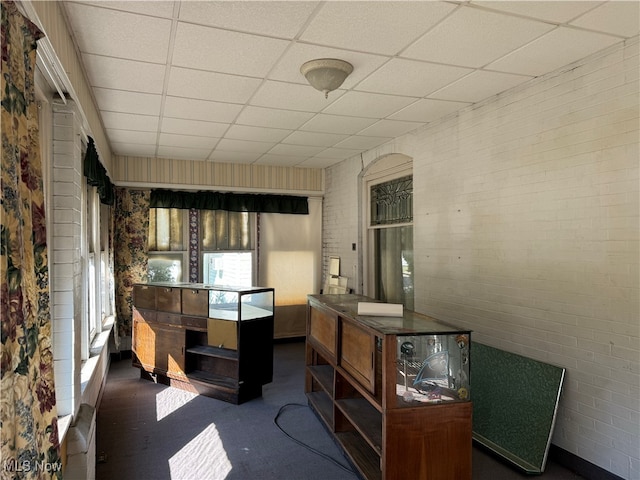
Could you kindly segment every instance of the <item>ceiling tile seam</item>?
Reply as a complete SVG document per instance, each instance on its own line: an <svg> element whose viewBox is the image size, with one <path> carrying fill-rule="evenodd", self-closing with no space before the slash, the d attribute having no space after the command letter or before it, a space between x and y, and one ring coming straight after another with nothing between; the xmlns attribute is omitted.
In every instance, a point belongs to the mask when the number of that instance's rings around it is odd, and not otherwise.
<svg viewBox="0 0 640 480"><path fill-rule="evenodd" d="M74 1L64 3L72 3L80 5L84 7L111 11L112 12L124 13L126 14L164 20L171 20L171 17L167 16L157 15L135 11L128 9L119 8L111 6L112 2L104 1L106 2L92 2ZM125 2L121 2L121 4L127 4L126 0ZM181 3L179 1L172 3Z"/></svg>
<svg viewBox="0 0 640 480"><path fill-rule="evenodd" d="M173 12L171 20L171 27L166 58L165 71L163 82L163 86L160 103L160 108L158 125L156 135L156 146L155 150L156 156L159 154L160 144L160 138L162 131L162 126L164 119L164 113L167 93L175 44L175 40L176 36L179 14L181 6L181 2L177 1L173 5Z"/></svg>

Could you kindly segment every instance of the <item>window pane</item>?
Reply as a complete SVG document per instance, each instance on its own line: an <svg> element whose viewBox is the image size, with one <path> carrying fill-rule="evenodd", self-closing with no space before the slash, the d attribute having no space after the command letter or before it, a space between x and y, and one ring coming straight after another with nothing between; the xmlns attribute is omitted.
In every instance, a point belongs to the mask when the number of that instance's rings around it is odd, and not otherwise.
<svg viewBox="0 0 640 480"><path fill-rule="evenodd" d="M182 282L183 262L184 257L182 253L171 254L171 253L158 255L156 254L150 254L148 262L148 280L151 282L165 282L178 283Z"/></svg>
<svg viewBox="0 0 640 480"><path fill-rule="evenodd" d="M413 181L412 176L403 177L371 186L371 225L385 225L397 223L404 223L411 222L413 209L412 198Z"/></svg>
<svg viewBox="0 0 640 480"><path fill-rule="evenodd" d="M203 282L207 284L248 287L252 286L252 252L227 252L205 253L203 256L203 263L204 267L203 276Z"/></svg>
<svg viewBox="0 0 640 480"><path fill-rule="evenodd" d="M376 271L376 290L378 299L389 303L402 303L406 309L412 310L414 306L413 283L413 226L408 226L376 229L374 233Z"/></svg>
<svg viewBox="0 0 640 480"><path fill-rule="evenodd" d="M185 248L183 238L183 219L184 217L183 210L177 209L170 209L170 250L175 251L184 250Z"/></svg>

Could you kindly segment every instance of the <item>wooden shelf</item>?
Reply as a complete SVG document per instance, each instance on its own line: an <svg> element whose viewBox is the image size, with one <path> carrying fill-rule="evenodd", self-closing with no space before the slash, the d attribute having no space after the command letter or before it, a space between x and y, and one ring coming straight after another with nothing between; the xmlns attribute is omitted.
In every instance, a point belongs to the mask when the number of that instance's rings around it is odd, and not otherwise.
<svg viewBox="0 0 640 480"><path fill-rule="evenodd" d="M313 366L309 366L308 368L311 374L327 393L331 396L333 396L334 389L333 385L334 377L334 369L329 365L317 365Z"/></svg>
<svg viewBox="0 0 640 480"><path fill-rule="evenodd" d="M382 473L380 465L380 458L363 439L360 435L354 432L336 432L335 437L355 467L358 469L362 476L368 480L382 480Z"/></svg>
<svg viewBox="0 0 640 480"><path fill-rule="evenodd" d="M370 446L375 450L378 455L382 455L382 417L381 413L371 406L371 405L365 398L360 399L344 399L336 400L336 405L350 422L362 435Z"/></svg>
<svg viewBox="0 0 640 480"><path fill-rule="evenodd" d="M199 370L195 370L187 373L187 378L203 382L217 384L215 385L230 389L237 389L239 385L238 380L233 378L219 375L212 374L209 372Z"/></svg>
<svg viewBox="0 0 640 480"><path fill-rule="evenodd" d="M229 350L211 346L199 345L187 348L187 353L206 356L236 360L238 359L238 352L234 350Z"/></svg>
<svg viewBox="0 0 640 480"><path fill-rule="evenodd" d="M316 412L325 423L330 430L333 431L333 404L332 400L326 392L310 392L306 394L309 402Z"/></svg>

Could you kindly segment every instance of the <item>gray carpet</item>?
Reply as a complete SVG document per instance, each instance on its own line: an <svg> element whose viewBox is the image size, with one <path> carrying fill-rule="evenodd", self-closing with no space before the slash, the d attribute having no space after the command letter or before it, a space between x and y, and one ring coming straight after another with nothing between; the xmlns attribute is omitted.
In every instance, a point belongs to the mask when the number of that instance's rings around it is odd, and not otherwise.
<svg viewBox="0 0 640 480"><path fill-rule="evenodd" d="M306 405L304 390L304 342L276 344L274 351L274 381L263 388L263 396L239 406L139 379L139 370L131 367L131 359L112 362L97 417L97 480L153 479L216 480L281 480L356 480L357 475L348 471L350 466L320 422ZM530 477L515 470L475 447L473 453L473 479L516 480ZM558 480L576 479L580 477L552 462L548 462L543 478Z"/></svg>

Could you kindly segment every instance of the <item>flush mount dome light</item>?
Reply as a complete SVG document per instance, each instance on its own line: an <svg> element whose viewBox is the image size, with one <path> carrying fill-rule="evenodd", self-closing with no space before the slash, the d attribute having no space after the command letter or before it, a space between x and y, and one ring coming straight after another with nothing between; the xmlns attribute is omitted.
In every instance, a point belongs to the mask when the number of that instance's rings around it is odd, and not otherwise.
<svg viewBox="0 0 640 480"><path fill-rule="evenodd" d="M340 87L349 74L353 71L353 66L348 62L337 59L317 59L306 62L301 66L300 71L306 78L310 85L320 91L324 92L326 98L328 98L328 93Z"/></svg>

